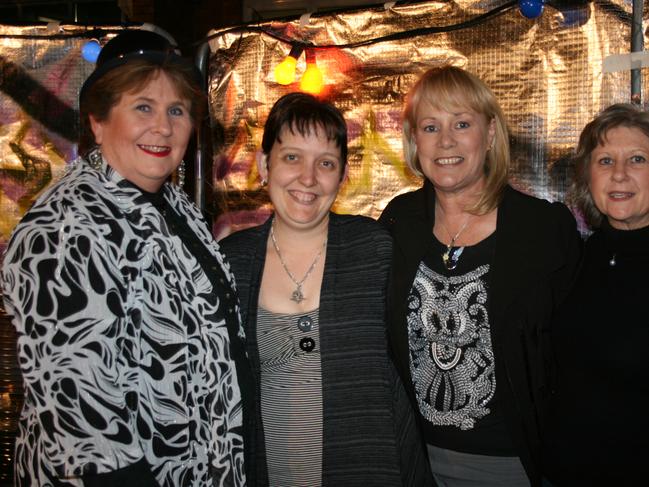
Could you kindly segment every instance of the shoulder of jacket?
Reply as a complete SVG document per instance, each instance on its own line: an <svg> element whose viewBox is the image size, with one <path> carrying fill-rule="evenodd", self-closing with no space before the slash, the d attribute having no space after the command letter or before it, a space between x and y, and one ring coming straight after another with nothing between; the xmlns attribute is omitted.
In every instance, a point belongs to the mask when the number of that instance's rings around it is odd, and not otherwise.
<svg viewBox="0 0 649 487"><path fill-rule="evenodd" d="M424 187L417 190L403 193L392 198L381 214L378 221L383 226L389 228L396 223L398 219L411 216L413 213L420 212L425 205Z"/></svg>
<svg viewBox="0 0 649 487"><path fill-rule="evenodd" d="M103 205L103 201L110 198L107 190L93 174L78 168L73 167L39 197L28 212L41 211L51 211L58 214L69 213L76 213L91 218Z"/></svg>
<svg viewBox="0 0 649 487"><path fill-rule="evenodd" d="M333 213L331 216L331 222L335 225L343 226L349 228L371 228L378 225L377 221L370 217L362 215L350 214L337 214Z"/></svg>
<svg viewBox="0 0 649 487"><path fill-rule="evenodd" d="M419 198L421 198L424 192L424 188L420 188L413 191L406 192L393 197L386 207L386 208L393 207L400 208L404 206L408 206L416 203Z"/></svg>
<svg viewBox="0 0 649 487"><path fill-rule="evenodd" d="M534 211L542 213L552 213L557 214L561 213L566 214L571 212L563 203L557 201L553 202L531 195L522 192L511 187L508 187L505 194L505 199L511 207L519 208L523 207L524 210L529 211Z"/></svg>
<svg viewBox="0 0 649 487"><path fill-rule="evenodd" d="M506 220L509 224L517 226L521 231L530 232L542 239L553 239L558 235L563 235L570 240L577 231L576 221L572 213L567 206L560 202L553 202L523 193L509 187L503 202L508 207Z"/></svg>
<svg viewBox="0 0 649 487"><path fill-rule="evenodd" d="M355 237L368 237L376 240L387 239L391 239L387 230L377 221L370 217L362 215L344 215L332 214L332 224L336 225L341 230L344 235L349 235Z"/></svg>
<svg viewBox="0 0 649 487"><path fill-rule="evenodd" d="M228 249L235 250L255 244L261 236L263 228L263 225L258 225L247 228L232 233L218 242L219 246L223 249Z"/></svg>

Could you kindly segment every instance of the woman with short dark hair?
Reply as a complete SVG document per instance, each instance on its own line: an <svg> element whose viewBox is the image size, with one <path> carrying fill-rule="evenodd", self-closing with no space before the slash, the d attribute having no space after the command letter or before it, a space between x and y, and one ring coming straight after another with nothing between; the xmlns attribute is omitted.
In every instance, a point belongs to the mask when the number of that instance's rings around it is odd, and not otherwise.
<svg viewBox="0 0 649 487"><path fill-rule="evenodd" d="M18 332L19 358L25 386L25 400L16 447L15 482L20 486L245 486L242 396L249 375L233 279L207 224L182 190L167 181L180 165L190 137L203 112L200 74L189 61L180 57L165 37L148 31L125 31L105 44L95 68L80 92L83 134L80 157L65 176L36 201L13 232L3 264L4 303Z"/></svg>
<svg viewBox="0 0 649 487"><path fill-rule="evenodd" d="M649 340L649 319L647 313L649 284L649 113L634 105L616 104L607 108L586 126L581 134L575 156L575 176L573 196L594 231L585 244L584 258L574 289L555 317L552 329L557 365L556 383L546 424L546 474L557 486L639 485L648 478L647 459L649 455L649 362L646 357Z"/></svg>
<svg viewBox="0 0 649 487"><path fill-rule="evenodd" d="M414 417L403 388L388 357L385 322L385 298L391 251L390 237L374 220L360 216L334 214L330 209L347 174L347 130L342 114L332 105L305 93L291 93L280 98L272 108L266 122L257 166L275 212L263 225L233 234L221 242L237 280L249 354L257 380L260 416L255 460L259 485L326 487L430 486L424 453L414 423Z"/></svg>

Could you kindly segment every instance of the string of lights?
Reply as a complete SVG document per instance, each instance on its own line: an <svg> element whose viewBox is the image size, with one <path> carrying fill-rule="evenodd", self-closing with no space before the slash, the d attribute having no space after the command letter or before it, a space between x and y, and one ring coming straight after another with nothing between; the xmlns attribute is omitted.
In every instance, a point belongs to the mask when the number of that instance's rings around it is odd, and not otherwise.
<svg viewBox="0 0 649 487"><path fill-rule="evenodd" d="M290 51L283 61L277 65L274 71L275 80L278 84L285 85L292 84L295 80L297 63L303 51L306 57L306 68L300 81L300 90L315 94L319 94L324 85L324 79L317 65L316 56L316 51L334 48L339 49L352 49L380 43L423 36L432 34L443 33L470 28L497 17L517 6L525 17L532 19L540 16L544 8L545 0L510 0L474 18L461 22L443 26L430 26L396 32L382 36L344 44L317 44L307 41L290 38L265 26L255 25L239 26L224 30L207 37L207 42L213 38L233 33L259 33L284 43L290 46Z"/></svg>
<svg viewBox="0 0 649 487"><path fill-rule="evenodd" d="M518 6L522 15L530 19L535 19L541 15L546 3L557 6L565 5L572 7L586 4L589 0L508 0L493 9L462 22L439 26L430 26L395 32L386 35L343 44L318 44L301 39L292 38L265 25L242 25L219 31L203 39L199 44L205 44L214 38L233 33L243 34L248 33L258 33L280 41L290 47L287 56L273 70L276 83L283 85L291 85L295 80L298 61L302 54L305 53L306 66L300 81L300 90L316 94L320 92L324 85L324 78L317 65L316 54L317 50L338 49L353 49L380 43L460 30L474 27L497 17ZM72 35L91 39L82 48L83 58L90 62L94 62L102 47L97 40L110 33L116 33L121 30L95 27L86 31L76 31L72 34L66 34L64 26L58 26L59 30L46 37L53 39L65 38ZM23 37L42 38L42 35L31 33L8 37ZM618 17L626 17L622 21L631 21L627 12L618 12ZM598 4L614 6L609 0L596 0Z"/></svg>
<svg viewBox="0 0 649 487"><path fill-rule="evenodd" d="M433 26L420 28L397 32L383 36L345 44L327 44L317 45L310 42L302 41L289 38L264 26L248 25L239 26L220 31L207 37L207 42L213 38L218 37L232 33L252 33L257 32L291 45L300 45L314 49L328 49L332 48L345 49L351 49L370 45L385 42L416 37L431 34L449 32L472 27L478 25L502 14L514 7L519 3L534 2L543 6L544 0L510 0L505 3L473 18L459 23L442 26Z"/></svg>

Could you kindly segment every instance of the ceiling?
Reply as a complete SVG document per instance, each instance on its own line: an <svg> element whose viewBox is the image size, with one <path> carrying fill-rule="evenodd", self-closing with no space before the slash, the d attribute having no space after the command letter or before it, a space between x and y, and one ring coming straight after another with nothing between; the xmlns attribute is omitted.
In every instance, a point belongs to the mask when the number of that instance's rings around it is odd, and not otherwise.
<svg viewBox="0 0 649 487"><path fill-rule="evenodd" d="M3 24L46 22L51 21L87 23L118 23L124 18L117 0L80 0L72 1L50 0L0 0L0 19ZM146 0L148 4L154 0Z"/></svg>
<svg viewBox="0 0 649 487"><path fill-rule="evenodd" d="M343 9L350 9L370 5L379 5L386 3L379 0L242 0L243 12L243 21L250 21L256 19L265 19L298 15L306 13L311 13Z"/></svg>

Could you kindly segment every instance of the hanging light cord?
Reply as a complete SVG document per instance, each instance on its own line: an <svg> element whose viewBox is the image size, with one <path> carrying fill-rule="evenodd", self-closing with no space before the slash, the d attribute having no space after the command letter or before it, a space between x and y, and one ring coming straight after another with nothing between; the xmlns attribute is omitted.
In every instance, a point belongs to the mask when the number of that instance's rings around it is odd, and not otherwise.
<svg viewBox="0 0 649 487"><path fill-rule="evenodd" d="M420 28L398 32L384 36L346 44L336 44L316 45L307 41L302 41L290 38L264 26L242 25L221 31L206 37L192 44L193 48L208 41L226 34L235 33L258 32L291 45L299 44L306 48L317 49L340 48L356 48L383 42L408 38L430 34L443 33L472 27L498 16L503 13L518 5L518 0L510 0L491 10L466 21L451 25ZM63 39L73 37L98 38L111 33L116 34L124 30L93 27L87 30L79 30L78 25L73 32L67 32L66 25L60 25L58 34L51 34L46 36L42 34L0 34L0 38L28 38L41 39L45 37L49 39ZM594 2L618 18L621 22L631 25L632 15L609 0L594 0ZM551 6L555 3L560 4L551 0L546 3ZM272 19L276 22L281 19Z"/></svg>

